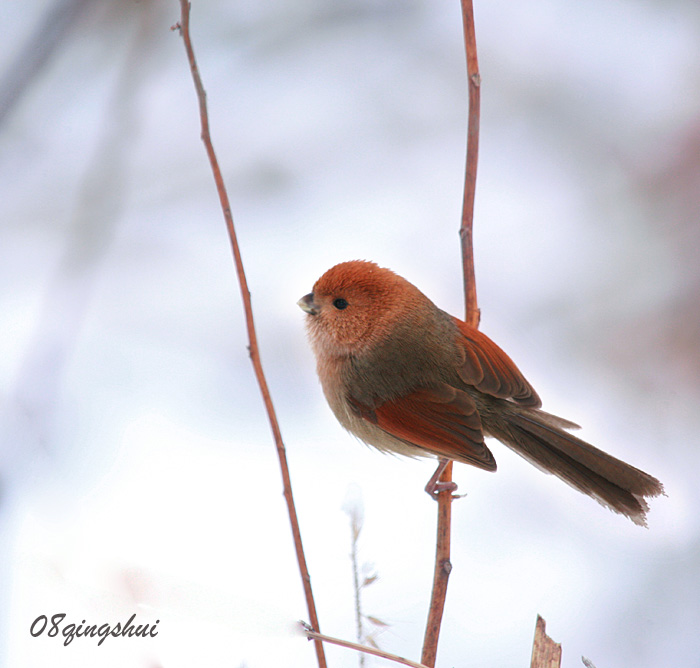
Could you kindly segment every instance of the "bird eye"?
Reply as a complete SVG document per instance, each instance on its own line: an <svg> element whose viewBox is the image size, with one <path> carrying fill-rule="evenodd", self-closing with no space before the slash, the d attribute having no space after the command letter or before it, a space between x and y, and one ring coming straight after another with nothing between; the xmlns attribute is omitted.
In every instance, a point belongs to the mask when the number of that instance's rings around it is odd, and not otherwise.
<svg viewBox="0 0 700 668"><path fill-rule="evenodd" d="M333 305L336 309L341 310L345 309L348 305L348 303L345 299L341 298L338 298L333 301Z"/></svg>

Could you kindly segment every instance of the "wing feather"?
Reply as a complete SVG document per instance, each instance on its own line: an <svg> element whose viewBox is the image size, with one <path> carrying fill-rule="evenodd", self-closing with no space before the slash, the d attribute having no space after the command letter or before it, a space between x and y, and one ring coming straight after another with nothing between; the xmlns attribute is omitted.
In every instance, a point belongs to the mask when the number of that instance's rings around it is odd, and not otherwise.
<svg viewBox="0 0 700 668"><path fill-rule="evenodd" d="M381 404L373 409L356 408L359 415L392 436L437 456L461 461L488 471L496 471L496 463L491 452L484 443L481 421L474 402L467 393L445 384L419 389L407 395Z"/></svg>
<svg viewBox="0 0 700 668"><path fill-rule="evenodd" d="M460 377L463 382L485 393L498 398L509 399L523 406L538 408L542 405L540 398L509 356L489 338L478 330L455 318L456 323L460 333L459 342L465 354L465 361L458 371Z"/></svg>

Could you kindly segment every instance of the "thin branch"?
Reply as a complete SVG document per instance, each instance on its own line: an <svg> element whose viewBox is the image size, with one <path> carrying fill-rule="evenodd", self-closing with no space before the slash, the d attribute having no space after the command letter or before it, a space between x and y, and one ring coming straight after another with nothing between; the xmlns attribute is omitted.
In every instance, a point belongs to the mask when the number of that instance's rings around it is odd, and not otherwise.
<svg viewBox="0 0 700 668"><path fill-rule="evenodd" d="M461 0L468 80L469 102L467 150L462 218L460 233L462 248L465 302L465 321L472 326L478 327L480 320L480 311L478 307L474 263L472 234L478 157L480 116L480 91L481 79L479 75L472 0Z"/></svg>
<svg viewBox="0 0 700 668"><path fill-rule="evenodd" d="M308 639L326 642L357 651L373 655L413 668L431 668L424 664L415 662L410 660L384 651L377 648L359 644L314 632L307 627L304 622L300 622L303 630Z"/></svg>
<svg viewBox="0 0 700 668"><path fill-rule="evenodd" d="M174 28L179 30L183 39L198 99L201 124L201 137L206 149L216 185L230 240L244 308L249 345L248 347L255 374L264 403L277 450L283 483L284 495L287 505L294 543L310 620L313 628L317 631L320 629L311 587L310 578L303 550L298 520L293 499L291 483L283 440L261 363L252 310L251 299L243 266L227 192L211 140L205 92L198 69L191 41L189 27L190 3L186 0L180 0L181 10L181 20ZM317 639L315 646L319 668L326 668L326 661L322 643Z"/></svg>
<svg viewBox="0 0 700 668"><path fill-rule="evenodd" d="M449 577L452 567L450 559L451 537L451 517L453 490L449 488L439 492L437 496L438 508L436 555L432 593L421 658L422 663L431 668L435 666L440 631L446 596ZM440 482L451 482L453 462L450 461L439 478Z"/></svg>
<svg viewBox="0 0 700 668"><path fill-rule="evenodd" d="M364 636L363 627L363 618L361 602L361 590L358 559L358 546L359 536L362 529L362 521L358 507L349 506L348 513L350 517L351 531L351 557L353 577L355 604L356 628L356 636L358 643L362 642ZM365 663L364 658L364 654L360 654L359 661L360 668L364 668Z"/></svg>
<svg viewBox="0 0 700 668"><path fill-rule="evenodd" d="M465 301L465 322L477 328L481 317L477 300L473 251L473 221L478 155L480 111L480 86L472 0L461 0L469 96L467 149L462 217L460 231ZM423 663L431 667L435 666L440 629L446 597L449 575L452 568L450 560L451 510L453 497L452 490L438 493L438 517L436 557L432 595L425 635L422 656ZM441 474L440 483L452 482L452 463Z"/></svg>

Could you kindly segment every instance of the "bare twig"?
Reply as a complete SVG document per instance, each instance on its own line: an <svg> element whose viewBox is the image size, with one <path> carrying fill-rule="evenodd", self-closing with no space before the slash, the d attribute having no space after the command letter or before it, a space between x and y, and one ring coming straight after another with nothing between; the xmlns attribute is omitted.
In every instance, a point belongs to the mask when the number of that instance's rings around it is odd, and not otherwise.
<svg viewBox="0 0 700 668"><path fill-rule="evenodd" d="M546 633L545 619L538 615L536 625L531 662L531 668L559 668L561 664L561 656L562 652L560 644L553 641Z"/></svg>
<svg viewBox="0 0 700 668"><path fill-rule="evenodd" d="M480 316L477 299L473 252L473 220L478 154L480 107L480 79L477 56L472 0L461 0L468 80L469 101L467 150L462 218L460 232L463 265L466 323L478 328ZM451 569L450 550L452 490L438 493L438 520L436 554L433 588L422 654L422 662L432 668L435 664L441 623L446 597L448 580ZM440 476L440 482L447 483L452 482L452 463Z"/></svg>
<svg viewBox="0 0 700 668"><path fill-rule="evenodd" d="M478 68L478 64L472 0L461 0L468 80L469 98L467 149L463 206L460 234L462 245L466 322L477 328L480 321L480 311L478 307L475 277L472 235L479 143L480 107L480 88L481 80Z"/></svg>
<svg viewBox="0 0 700 668"><path fill-rule="evenodd" d="M356 630L356 638L359 644L362 642L364 636L363 623L363 616L361 602L361 594L362 586L360 582L360 576L358 560L358 544L363 524L363 515L361 501L357 498L353 500L349 498L344 508L350 519L351 535L351 558L353 577L355 604ZM360 668L364 668L365 662L365 656L362 652L359 656L359 662Z"/></svg>
<svg viewBox="0 0 700 668"><path fill-rule="evenodd" d="M449 577L452 567L450 559L450 537L452 500L453 490L448 488L438 493L438 514L435 567L431 603L428 616L421 659L422 663L432 668L435 666L440 629L445 602ZM440 477L440 482L451 482L453 462L450 461Z"/></svg>
<svg viewBox="0 0 700 668"><path fill-rule="evenodd" d="M326 642L376 656L413 668L431 668L424 664L415 662L370 646L362 645L348 641L317 633L309 629L304 622L299 622L307 638L316 640Z"/></svg>
<svg viewBox="0 0 700 668"><path fill-rule="evenodd" d="M230 240L244 308L249 345L249 351L256 378L261 392L278 454L283 484L284 495L287 505L294 543L311 625L316 632L320 629L311 587L310 578L303 550L298 520L294 504L285 448L267 384L262 368L253 317L251 299L243 266L227 192L211 140L205 92L198 69L191 41L189 27L190 3L186 0L180 0L181 10L181 20L174 28L179 30L183 39L198 99L201 124L201 137L207 152L216 185ZM325 668L327 664L321 640L315 640L315 646L319 668Z"/></svg>
<svg viewBox="0 0 700 668"><path fill-rule="evenodd" d="M356 633L358 642L360 642L364 634L363 630L361 602L361 591L359 579L359 574L357 556L357 534L353 529L353 537L351 549L351 555L353 574L355 594ZM365 668L364 655L360 655L360 668Z"/></svg>

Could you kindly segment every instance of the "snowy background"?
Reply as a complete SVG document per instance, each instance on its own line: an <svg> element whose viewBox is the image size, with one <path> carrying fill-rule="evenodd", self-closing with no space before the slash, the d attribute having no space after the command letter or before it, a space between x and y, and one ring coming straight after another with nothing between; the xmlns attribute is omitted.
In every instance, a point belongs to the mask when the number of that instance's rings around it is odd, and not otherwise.
<svg viewBox="0 0 700 668"><path fill-rule="evenodd" d="M315 666L314 648L293 630L296 619L307 619L272 440L247 353L244 320L223 220L202 143L195 96L181 38L168 28L180 18L176 1L26 0L0 3L0 355L0 665L11 667L219 665L250 668ZM477 2L475 6L482 86L482 127L475 228L476 271L483 330L509 352L544 399L545 408L584 425L582 437L662 479L669 497L653 500L648 531L632 525L493 443L500 470L494 475L457 465L454 477L467 497L454 505L451 577L438 666L520 668L528 665L537 612L564 650L564 666L580 666L583 654L599 668L692 667L700 663L700 409L700 6L695 2ZM264 366L283 431L322 630L334 636L355 638L347 498L365 508L359 557L380 575L362 599L365 611L389 624L375 639L385 649L418 660L432 581L435 507L422 490L434 463L385 457L359 444L336 424L321 394L296 301L325 269L344 259L369 258L404 275L449 312L463 313L458 235L466 132L466 86L459 3L418 0L279 0L270 3L193 0L192 33L210 107L213 138L227 182L252 296ZM157 638L90 640L30 636L33 619L64 612L68 623L122 623L136 612L139 624L159 622ZM330 667L357 666L354 652L328 647Z"/></svg>

